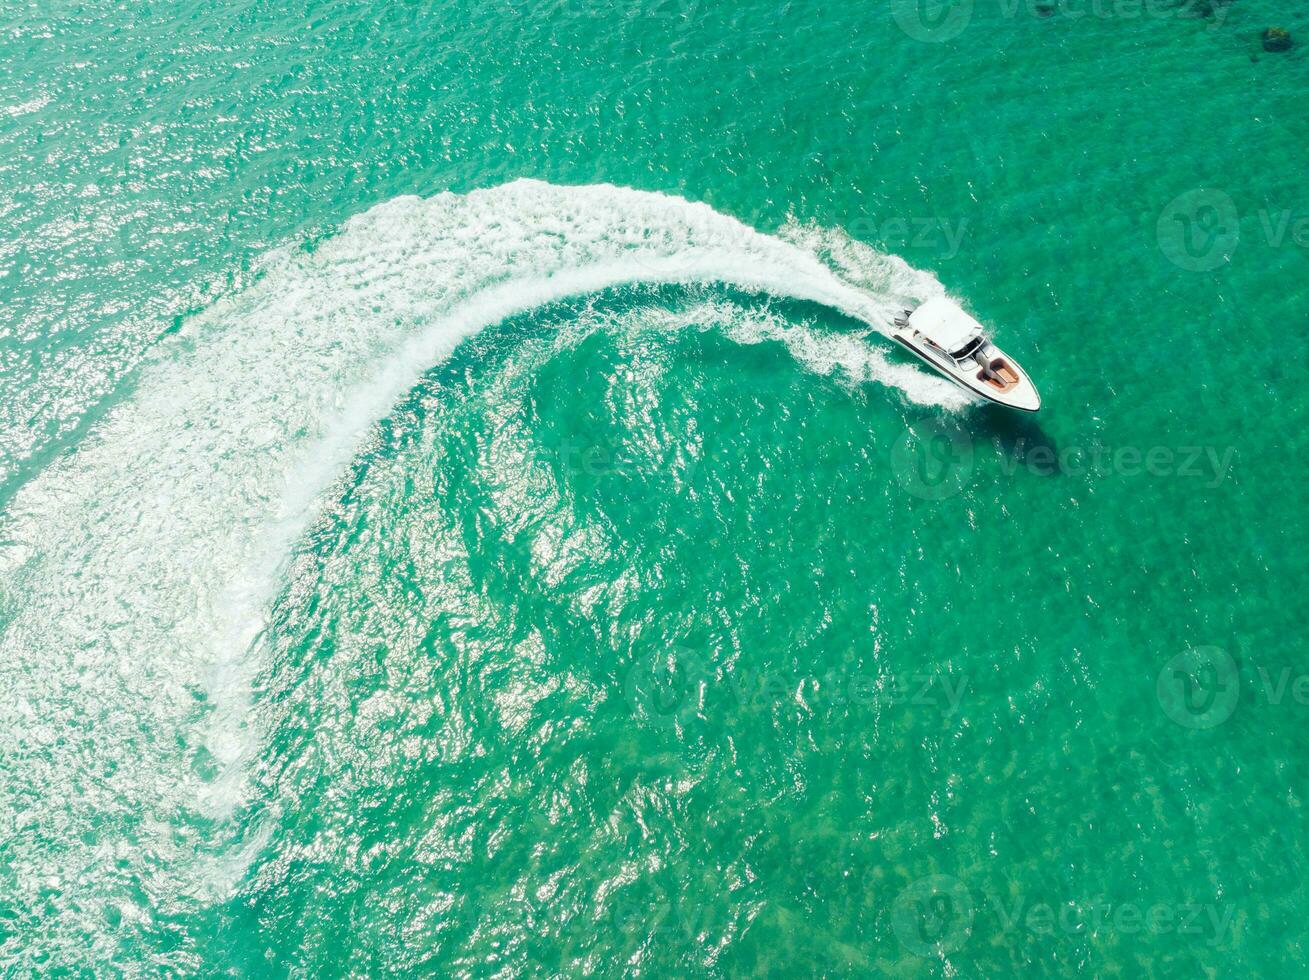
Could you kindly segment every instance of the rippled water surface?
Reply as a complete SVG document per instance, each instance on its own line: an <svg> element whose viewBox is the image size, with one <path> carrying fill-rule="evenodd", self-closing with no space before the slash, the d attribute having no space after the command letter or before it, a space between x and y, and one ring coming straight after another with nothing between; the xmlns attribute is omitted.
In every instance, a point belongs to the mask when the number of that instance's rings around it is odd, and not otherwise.
<svg viewBox="0 0 1309 980"><path fill-rule="evenodd" d="M702 3L194 3L17 3L0 12L0 975L738 976L1291 975L1305 958L1305 750L1306 360L1298 354L1306 305L1305 52L1263 53L1258 34L1276 22L1300 36L1304 16L1258 0L1211 7L1153 5ZM942 293L964 302L1035 377L1046 406L1032 419L974 406L897 350L886 334L900 310Z"/></svg>

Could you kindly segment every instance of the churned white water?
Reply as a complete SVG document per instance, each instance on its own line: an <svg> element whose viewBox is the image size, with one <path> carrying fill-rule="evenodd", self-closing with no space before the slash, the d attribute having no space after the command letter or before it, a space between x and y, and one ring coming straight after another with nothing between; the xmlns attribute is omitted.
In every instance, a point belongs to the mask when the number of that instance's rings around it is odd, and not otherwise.
<svg viewBox="0 0 1309 980"><path fill-rule="evenodd" d="M46 926L52 944L105 931L86 928L110 905L127 921L186 903L219 899L247 863L221 828L242 799L244 764L258 748L247 710L259 634L287 557L315 515L315 503L359 451L375 423L460 341L515 314L582 294L632 283L712 283L823 304L882 330L903 306L942 291L936 280L831 230L793 227L769 237L701 204L609 186L568 187L523 181L471 194L397 198L361 214L313 252L288 247L267 255L256 284L211 306L155 354L134 392L70 453L21 489L0 526L0 584L8 626L0 636L0 749L22 763L0 789L0 835L17 841L2 879L28 909L53 892ZM964 396L915 367L886 360L880 342L862 339L857 322L844 334L758 315L738 318L726 331L739 341L779 340L808 369L884 385L912 403L959 407Z"/></svg>

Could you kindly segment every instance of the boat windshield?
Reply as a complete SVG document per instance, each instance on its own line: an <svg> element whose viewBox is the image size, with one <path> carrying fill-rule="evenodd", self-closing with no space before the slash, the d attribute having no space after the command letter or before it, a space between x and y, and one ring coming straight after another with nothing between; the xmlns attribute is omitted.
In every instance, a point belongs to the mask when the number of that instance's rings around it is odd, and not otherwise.
<svg viewBox="0 0 1309 980"><path fill-rule="evenodd" d="M972 338L964 347L951 353L954 358L964 358L974 353L983 343L983 338L980 336Z"/></svg>

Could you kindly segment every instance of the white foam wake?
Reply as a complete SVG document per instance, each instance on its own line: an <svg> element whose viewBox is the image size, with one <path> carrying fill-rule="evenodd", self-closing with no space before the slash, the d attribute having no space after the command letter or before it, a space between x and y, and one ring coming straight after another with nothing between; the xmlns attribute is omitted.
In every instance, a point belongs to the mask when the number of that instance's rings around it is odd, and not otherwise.
<svg viewBox="0 0 1309 980"><path fill-rule="evenodd" d="M68 457L58 461L18 493L0 528L0 737L0 753L12 764L0 789L0 839L19 840L0 882L32 929L42 908L41 945L89 962L116 950L87 948L85 936L111 942L102 926L107 911L148 931L151 918L185 900L210 901L228 885L214 870L231 861L219 825L240 799L243 762L256 748L246 721L251 650L286 557L313 517L313 506L395 402L464 338L519 311L628 282L716 282L825 304L883 329L903 304L941 290L934 279L834 233L799 227L770 238L703 206L657 194L601 186L567 188L524 181L472 194L396 199L358 216L312 254L288 248L267 256L258 283L197 316L143 372L138 389ZM893 385L914 402L959 405L954 389L912 367L890 364L874 345L810 331L785 341L805 364L840 364L855 377Z"/></svg>

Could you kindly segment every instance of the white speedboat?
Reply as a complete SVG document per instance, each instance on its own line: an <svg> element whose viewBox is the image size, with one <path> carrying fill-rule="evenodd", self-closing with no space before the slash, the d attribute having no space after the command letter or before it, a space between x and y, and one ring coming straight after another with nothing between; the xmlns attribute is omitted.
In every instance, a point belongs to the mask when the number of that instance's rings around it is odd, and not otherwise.
<svg viewBox="0 0 1309 980"><path fill-rule="evenodd" d="M1028 376L1015 361L988 341L980 324L953 301L943 297L935 297L896 320L892 337L957 385L984 399L1022 411L1035 412L1040 408L1040 396Z"/></svg>

